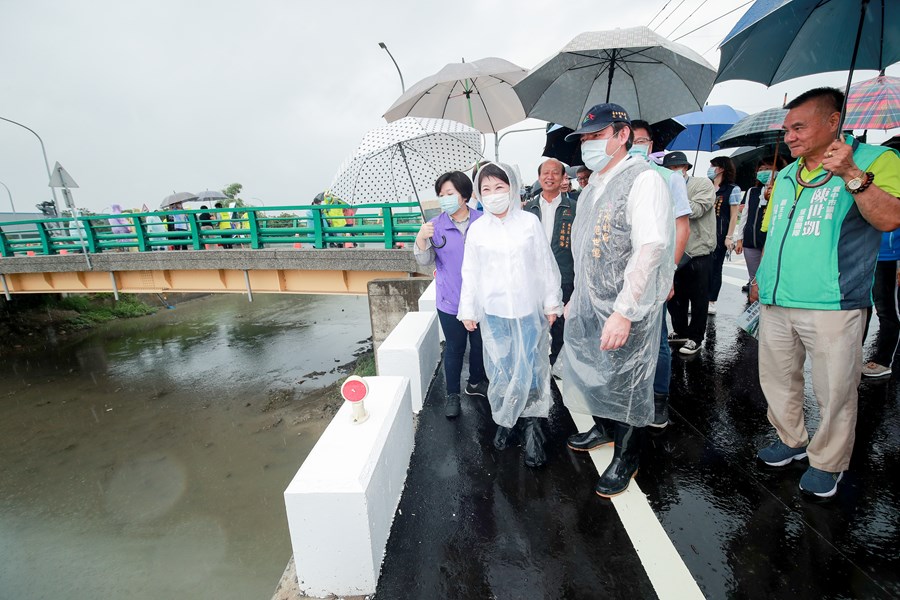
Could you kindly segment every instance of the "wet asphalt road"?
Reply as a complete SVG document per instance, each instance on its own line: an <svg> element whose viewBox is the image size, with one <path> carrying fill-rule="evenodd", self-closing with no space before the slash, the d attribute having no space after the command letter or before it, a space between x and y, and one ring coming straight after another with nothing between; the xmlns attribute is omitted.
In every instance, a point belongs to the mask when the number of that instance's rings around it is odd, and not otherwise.
<svg viewBox="0 0 900 600"><path fill-rule="evenodd" d="M852 462L834 499L809 502L796 487L807 464L805 460L777 470L755 463L755 450L775 438L765 414L766 404L758 383L757 342L738 329L733 321L745 306L738 286L726 282L701 353L685 359L674 353L670 427L647 437L637 481L672 543L707 598L900 598L900 482L897 477L900 445L900 389L896 378L861 383L857 437ZM463 396L463 414L453 422L443 417L444 381L441 371L419 416L416 443L406 487L390 536L376 598L500 598L658 598L613 505L592 492L598 473L587 456L565 449L565 438L576 429L557 394L548 429L548 465L536 470L523 466L521 447L498 452L491 444L494 429L485 400ZM811 389L807 384L806 420L812 434L819 417ZM726 264L725 276L745 278L744 268Z"/></svg>

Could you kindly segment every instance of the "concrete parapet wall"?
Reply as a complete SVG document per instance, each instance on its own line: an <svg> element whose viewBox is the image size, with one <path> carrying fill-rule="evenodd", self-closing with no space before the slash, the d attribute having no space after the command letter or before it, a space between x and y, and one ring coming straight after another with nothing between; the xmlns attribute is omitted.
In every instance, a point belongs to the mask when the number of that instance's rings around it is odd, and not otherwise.
<svg viewBox="0 0 900 600"><path fill-rule="evenodd" d="M428 286L419 298L418 303L418 310L421 312L433 312L437 315L436 302L436 281L433 280ZM439 321L438 328L438 333L440 342L444 342L445 338L443 330Z"/></svg>
<svg viewBox="0 0 900 600"><path fill-rule="evenodd" d="M373 346L376 352L382 343L406 314L417 310L419 298L432 280L430 278L414 277L413 278L379 279L368 282L368 295L373 342Z"/></svg>
<svg viewBox="0 0 900 600"><path fill-rule="evenodd" d="M376 352L376 365L379 375L390 376L402 376L410 379L412 410L417 414L421 409L434 374L440 362L440 345L438 337L438 325L436 312L411 312L406 314Z"/></svg>
<svg viewBox="0 0 900 600"><path fill-rule="evenodd" d="M305 594L316 597L373 594L375 590L390 530L403 488L412 451L414 435L409 381L402 377L370 377L365 379L370 389L365 403L370 417L359 425L351 422L352 408L348 402L342 406L313 449L284 493L299 588Z"/></svg>

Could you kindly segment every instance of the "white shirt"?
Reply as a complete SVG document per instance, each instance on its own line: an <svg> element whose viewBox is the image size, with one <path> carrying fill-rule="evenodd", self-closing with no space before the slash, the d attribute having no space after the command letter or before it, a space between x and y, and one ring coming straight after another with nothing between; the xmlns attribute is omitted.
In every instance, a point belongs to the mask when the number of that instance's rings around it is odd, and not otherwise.
<svg viewBox="0 0 900 600"><path fill-rule="evenodd" d="M541 221L548 243L553 239L553 231L556 211L561 202L561 194L557 194L552 200L548 202L542 193L539 200L539 204L541 209Z"/></svg>

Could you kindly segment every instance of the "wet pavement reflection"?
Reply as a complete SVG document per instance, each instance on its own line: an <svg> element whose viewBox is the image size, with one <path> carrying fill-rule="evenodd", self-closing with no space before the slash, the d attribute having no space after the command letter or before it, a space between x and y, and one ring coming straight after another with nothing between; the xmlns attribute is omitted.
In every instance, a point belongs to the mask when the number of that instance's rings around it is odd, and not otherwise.
<svg viewBox="0 0 900 600"><path fill-rule="evenodd" d="M351 361L370 335L368 307L365 297L256 296L251 305L244 296L212 296L188 302L150 317L110 323L82 337L3 359L0 369L0 593L1 599L56 598L93 600L101 598L176 599L176 598L270 598L291 553L282 492L329 421L316 392L344 375L339 366Z"/></svg>
<svg viewBox="0 0 900 600"><path fill-rule="evenodd" d="M738 286L726 283L701 353L685 359L674 353L670 427L647 437L637 481L662 525L706 598L900 598L900 483L897 478L900 455L900 390L897 379L861 383L857 437L850 468L833 500L811 501L801 497L798 485L806 460L778 470L755 463L756 449L774 439L758 379L757 342L738 329L734 321L746 305ZM548 466L535 471L522 465L520 449L497 452L490 443L493 429L485 401L464 397L462 416L454 422L443 418L443 377L437 378L419 420L410 475L388 545L377 598L654 598L655 593L612 504L591 493L598 474L587 457L564 449L564 439L575 427L557 399L552 416ZM812 435L818 423L818 409L807 384L807 424ZM726 276L745 277L747 272L726 264Z"/></svg>

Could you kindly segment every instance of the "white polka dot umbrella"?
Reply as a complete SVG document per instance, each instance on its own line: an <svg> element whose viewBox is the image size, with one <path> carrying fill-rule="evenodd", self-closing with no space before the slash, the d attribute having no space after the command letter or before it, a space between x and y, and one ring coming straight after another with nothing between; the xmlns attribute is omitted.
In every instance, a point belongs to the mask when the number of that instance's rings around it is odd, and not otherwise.
<svg viewBox="0 0 900 600"><path fill-rule="evenodd" d="M340 168L330 188L334 195L349 204L419 201L420 196L433 197L433 186L437 178L448 171L469 169L483 157L484 140L480 131L451 120L407 117L368 132L354 153Z"/></svg>

